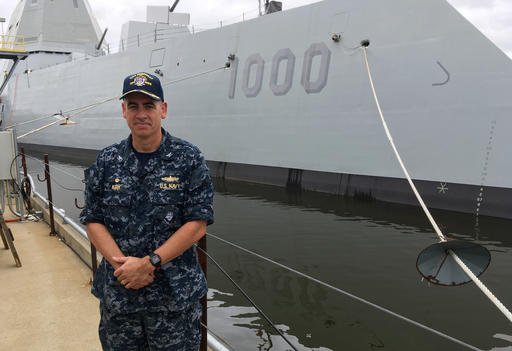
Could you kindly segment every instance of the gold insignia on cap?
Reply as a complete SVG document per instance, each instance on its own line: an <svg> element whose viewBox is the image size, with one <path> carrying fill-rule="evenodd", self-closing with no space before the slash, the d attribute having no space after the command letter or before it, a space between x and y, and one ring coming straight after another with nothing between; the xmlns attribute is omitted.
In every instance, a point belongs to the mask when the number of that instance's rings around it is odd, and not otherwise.
<svg viewBox="0 0 512 351"><path fill-rule="evenodd" d="M151 87L152 83L150 81L152 78L146 74L142 73L138 73L130 77L132 80L130 83L130 85L135 85L140 87L146 85L150 85Z"/></svg>

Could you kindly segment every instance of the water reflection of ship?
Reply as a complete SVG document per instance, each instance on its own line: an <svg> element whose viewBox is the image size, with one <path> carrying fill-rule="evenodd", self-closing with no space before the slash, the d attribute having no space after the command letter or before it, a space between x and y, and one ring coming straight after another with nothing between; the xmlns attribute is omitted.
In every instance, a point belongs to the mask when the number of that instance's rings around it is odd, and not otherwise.
<svg viewBox="0 0 512 351"><path fill-rule="evenodd" d="M415 230L431 233L432 229L420 209L414 206L377 201L370 199L338 196L333 194L310 191L304 191L300 189L292 188L279 189L279 187L260 184L248 184L242 181L217 179L215 183L215 190L222 194L258 199L274 203L333 214L342 218L366 219L379 225L395 225L415 228ZM452 234L454 238L464 238L470 240L480 240L484 242L490 242L499 247L512 248L512 240L508 234L512 228L512 220L493 217L480 217L476 220L474 215L450 211L434 210L435 217L444 230Z"/></svg>
<svg viewBox="0 0 512 351"><path fill-rule="evenodd" d="M311 192L290 192L283 188L232 181L217 183L217 206L221 209L219 224L210 229L212 233L222 233L223 238L233 241L285 264L402 314L460 337L464 340L477 345L495 345L491 337L498 330L506 329L486 303L474 303L481 300L479 293L467 287L456 289L427 288L419 279L414 264L418 253L436 238L416 207L359 201ZM362 350L369 345L383 345L392 349L430 350L434 344L443 349L457 349L457 346L396 320L377 311L326 289L314 283L210 239L209 248L243 287L275 317L275 322L290 321L287 325L294 325L289 334L302 336L301 341L312 347L318 346L318 340L324 341L321 345L335 349L337 345L349 345L354 350ZM490 218L481 224L482 242L493 251L494 266L505 267L511 263L507 253L512 246L503 229L512 227L511 221ZM450 236L472 241L474 217L469 215L440 212L435 215L445 227ZM508 305L510 298L506 293L511 287L502 268L490 269L485 278ZM468 305L472 306L471 314L476 313L484 321L471 335L467 335L467 322L462 315ZM212 287L224 292L231 291L228 283L212 268L211 273ZM228 307L245 306L243 300L235 295L217 297ZM262 327L259 323L253 322L253 328Z"/></svg>

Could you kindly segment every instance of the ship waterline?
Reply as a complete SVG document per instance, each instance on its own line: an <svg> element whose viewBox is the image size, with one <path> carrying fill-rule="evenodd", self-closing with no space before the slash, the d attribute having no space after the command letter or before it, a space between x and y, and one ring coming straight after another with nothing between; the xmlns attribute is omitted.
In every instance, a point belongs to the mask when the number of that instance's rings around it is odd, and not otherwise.
<svg viewBox="0 0 512 351"><path fill-rule="evenodd" d="M365 201L381 201L411 205L417 205L418 203L406 180L401 178L392 178L303 170L287 168L211 161L207 161L211 175L219 181L226 180L238 180L261 184L280 186L295 191L312 191L332 194L344 197L350 197ZM482 192L482 187L474 185L458 184L419 180L413 180L427 206L431 208L475 214L475 219L482 215L505 218L511 218L511 208L512 188L485 187L485 206L480 205L484 202L478 198ZM21 143L20 145L33 154L40 155L47 153L57 160L70 161L85 165L93 163L99 150L80 149Z"/></svg>

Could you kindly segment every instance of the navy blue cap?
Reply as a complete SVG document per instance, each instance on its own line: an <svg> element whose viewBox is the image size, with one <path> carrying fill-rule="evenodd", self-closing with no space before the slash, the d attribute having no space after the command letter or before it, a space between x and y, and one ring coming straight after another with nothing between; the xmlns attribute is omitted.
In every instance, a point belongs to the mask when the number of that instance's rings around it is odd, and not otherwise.
<svg viewBox="0 0 512 351"><path fill-rule="evenodd" d="M122 99L129 94L136 92L144 94L149 96L154 100L160 101L164 101L163 90L159 79L155 76L151 74L144 72L140 72L129 76L125 78L123 86L123 91L120 99Z"/></svg>

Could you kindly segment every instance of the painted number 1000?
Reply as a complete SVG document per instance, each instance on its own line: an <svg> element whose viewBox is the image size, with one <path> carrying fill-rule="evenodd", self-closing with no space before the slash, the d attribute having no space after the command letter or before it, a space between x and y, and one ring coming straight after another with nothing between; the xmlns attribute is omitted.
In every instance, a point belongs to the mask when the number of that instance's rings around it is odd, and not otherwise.
<svg viewBox="0 0 512 351"><path fill-rule="evenodd" d="M331 52L323 42L311 44L305 52L304 56L301 79L301 84L307 94L320 93L327 83ZM272 59L269 87L275 96L286 95L293 85L293 79L295 67L295 56L289 48L277 50ZM245 62L242 73L241 89L247 98L257 97L262 87L265 64L265 62L259 52L249 56ZM231 64L231 74L229 92L228 97L234 100L239 63L238 57L235 57ZM314 79L311 76L313 61L317 56L320 64L317 75ZM283 82L278 82L279 72L281 69L285 70Z"/></svg>

